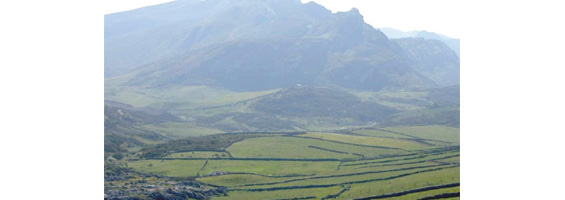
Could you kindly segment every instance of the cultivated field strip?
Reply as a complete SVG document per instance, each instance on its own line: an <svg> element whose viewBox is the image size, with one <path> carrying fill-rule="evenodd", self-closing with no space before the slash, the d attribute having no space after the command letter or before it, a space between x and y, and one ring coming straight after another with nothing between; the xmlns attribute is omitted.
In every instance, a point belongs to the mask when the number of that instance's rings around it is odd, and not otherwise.
<svg viewBox="0 0 565 200"><path fill-rule="evenodd" d="M453 155L437 158L425 160L416 161L412 162L405 162L390 164L374 165L370 165L354 168L357 169L370 168L375 167L392 166L398 166L410 164L415 164L420 163L431 162L450 158L457 157L461 156L458 154L457 155Z"/></svg>
<svg viewBox="0 0 565 200"><path fill-rule="evenodd" d="M241 172L222 172L221 176L222 175L252 175L264 177L271 178L286 178L303 177L307 177L314 176L317 174L297 174L279 175L267 175L255 173Z"/></svg>
<svg viewBox="0 0 565 200"><path fill-rule="evenodd" d="M408 173L392 176L384 178L371 179L356 181L352 181L339 183L327 184L314 185L294 186L275 187L267 188L262 188L240 189L236 189L232 188L228 190L232 191L236 191L259 192L264 191L287 190L297 189L310 188L320 188L331 187L335 186L352 184L372 182L382 181L394 179L421 173L436 171L455 167L457 166L453 166L451 167L447 167L437 168L419 171Z"/></svg>
<svg viewBox="0 0 565 200"><path fill-rule="evenodd" d="M281 199L274 199L277 200L304 200L311 199L315 199L318 197L314 196L309 196L305 197L291 198L293 199L289 198Z"/></svg>
<svg viewBox="0 0 565 200"><path fill-rule="evenodd" d="M399 192L395 193L387 194L372 196L360 198L353 199L356 200L362 200L379 199L383 199L393 197L397 197L413 193L415 193L433 190L441 189L445 188L458 187L460 186L460 183L451 183L453 184L449 184L433 186L421 188L410 190Z"/></svg>
<svg viewBox="0 0 565 200"><path fill-rule="evenodd" d="M335 186L337 187L324 188L302 189L298 189L290 191L275 191L253 192L235 191L229 192L228 196L219 197L215 197L212 199L225 200L280 200L309 199L319 199L326 196L339 193L344 188L340 186Z"/></svg>
<svg viewBox="0 0 565 200"><path fill-rule="evenodd" d="M365 157L369 157L392 156L405 153L404 151L395 149L385 149L353 145L349 143L329 141L302 137L269 137L253 138L234 144L228 149L235 158L247 157L260 158L260 157L271 158L328 158L344 160L356 160Z"/></svg>
<svg viewBox="0 0 565 200"><path fill-rule="evenodd" d="M403 136L415 139L419 139L424 140L424 138L421 138L414 136L403 133L398 132L394 131L387 130L383 129L373 128L366 128L364 129L375 130L386 132L387 132Z"/></svg>
<svg viewBox="0 0 565 200"><path fill-rule="evenodd" d="M420 156L408 157L409 158L394 159L379 161L366 162L358 163L343 164L342 166L352 166L365 165L369 164L384 163L394 162L399 161L412 160L416 159L423 158L427 157L429 155L418 155Z"/></svg>
<svg viewBox="0 0 565 200"><path fill-rule="evenodd" d="M196 174L197 178L198 177L200 176L200 172L203 171L208 163L209 160L207 158L206 160L201 168Z"/></svg>
<svg viewBox="0 0 565 200"><path fill-rule="evenodd" d="M329 149L315 146L307 146L310 148L316 149L320 150L327 151L335 153L345 154L349 154L350 153L346 152L334 150Z"/></svg>
<svg viewBox="0 0 565 200"><path fill-rule="evenodd" d="M375 128L365 128L365 130L373 130L385 132L390 133L394 135L404 136L405 137L401 137L381 136L371 136L369 135L371 137L379 137L395 139L402 140L410 141L422 144L428 146L436 146L436 145L429 143L428 142L428 141L433 142L437 142L445 144L449 144L449 142L448 142L437 140L426 139L406 134L398 132L387 130ZM369 136L365 134L361 134L352 132L347 133L354 134Z"/></svg>
<svg viewBox="0 0 565 200"><path fill-rule="evenodd" d="M211 154L215 154L219 153L221 154L225 154L229 157L233 157L229 151L223 150L206 150L202 151L185 151L172 153L164 158L178 158L191 157L208 158L212 157Z"/></svg>
<svg viewBox="0 0 565 200"><path fill-rule="evenodd" d="M344 160L341 162L345 162L341 165L345 167L373 164L382 163L388 163L404 161L411 160L424 160L424 158L429 158L427 157L435 158L439 158L439 156L453 153L457 153L460 151L448 150L450 151L445 151L430 153L415 153L411 154L399 155L391 157L371 158L360 159L354 160Z"/></svg>
<svg viewBox="0 0 565 200"><path fill-rule="evenodd" d="M456 192L454 193L444 193L432 196L421 198L417 200L427 200L444 199L456 197L460 197L460 192Z"/></svg>
<svg viewBox="0 0 565 200"><path fill-rule="evenodd" d="M217 158L149 158L145 160L223 160L244 161L300 161L321 162L331 162L340 161L340 159L335 158L322 158L318 159L312 158L313 159L305 158L236 158L238 157L230 158L219 158L215 157Z"/></svg>
<svg viewBox="0 0 565 200"><path fill-rule="evenodd" d="M404 171L409 170L426 168L435 167L447 165L448 164L437 164L433 165L422 166L403 168L378 171L370 171L354 173L342 174L323 176L318 176L303 178L297 179L293 179L282 181L276 182L264 183L248 184L237 186L236 187L256 186L263 185L272 185L285 183L301 181L308 180L321 179L334 178L339 177L354 176L370 174L386 173L389 172Z"/></svg>
<svg viewBox="0 0 565 200"><path fill-rule="evenodd" d="M320 199L322 200L333 199L340 196L340 195L349 190L350 190L350 186L344 186L344 188L342 190L335 194L331 194L326 196L322 198Z"/></svg>
<svg viewBox="0 0 565 200"><path fill-rule="evenodd" d="M397 131L388 130L380 128L363 128L366 130L373 130L385 132L401 136L404 136L404 138L397 138L400 139L410 139L415 140L428 142L426 141L435 142L436 142L444 144L449 144L452 142L444 141L445 140L431 139L428 135L428 138L425 138L416 136L406 133L404 133Z"/></svg>
<svg viewBox="0 0 565 200"><path fill-rule="evenodd" d="M304 138L318 140L323 141L336 143L340 144L344 144L356 146L363 147L373 148L382 149L398 150L405 151L410 151L400 148L389 147L383 146L371 145L367 145L352 143L345 142L333 140L331 140L319 138L304 136L284 136L287 137L291 137Z"/></svg>
<svg viewBox="0 0 565 200"><path fill-rule="evenodd" d="M373 157L366 157L359 159L344 159L343 162L351 163L367 161L374 160L388 159L395 158L405 157L410 156L415 156L419 154L417 153L408 153L406 154L386 154Z"/></svg>
<svg viewBox="0 0 565 200"><path fill-rule="evenodd" d="M458 151L460 150L460 146L448 146L444 147L436 148L432 149L428 149L418 150L418 152L425 153L439 153L447 151Z"/></svg>

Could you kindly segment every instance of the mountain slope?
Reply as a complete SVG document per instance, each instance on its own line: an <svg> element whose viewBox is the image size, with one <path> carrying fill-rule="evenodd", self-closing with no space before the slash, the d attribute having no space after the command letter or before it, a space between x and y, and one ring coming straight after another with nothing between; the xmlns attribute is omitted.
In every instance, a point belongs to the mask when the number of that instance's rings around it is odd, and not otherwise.
<svg viewBox="0 0 565 200"><path fill-rule="evenodd" d="M453 50L439 40L427 39L417 37L415 38L403 38L394 40L405 50L412 61L414 61L413 68L420 73L431 79L435 82L442 86L458 85L460 81L460 59Z"/></svg>
<svg viewBox="0 0 565 200"><path fill-rule="evenodd" d="M143 129L138 126L142 124L159 123L171 121L179 121L179 119L169 114L149 108L137 108L126 104L109 101L105 101L104 108L104 130L105 136L104 138L105 152L127 152L127 148L145 146L147 141L161 141L169 139L161 134Z"/></svg>
<svg viewBox="0 0 565 200"><path fill-rule="evenodd" d="M234 1L222 0L181 0L159 5L109 15L105 15L105 76L114 76L136 67L163 59L177 56L189 51L232 41L274 39L302 36L306 30L305 26L317 18L327 17L331 15L330 11L318 6L312 6L313 2L302 7L300 1L284 0L271 0L267 1L253 0Z"/></svg>
<svg viewBox="0 0 565 200"><path fill-rule="evenodd" d="M430 77L414 69L414 63L406 52L395 42L390 40L382 33L364 22L357 9L333 14L328 10L314 3L303 4L297 0L244 0L240 1L214 0L203 1L195 0L184 0L105 16L105 77L118 76L128 77L124 84L147 87L166 87L178 85L210 85L223 87L236 91L253 91L292 87L297 84L310 85L336 86L354 89L378 91L383 89L434 87L441 85Z"/></svg>

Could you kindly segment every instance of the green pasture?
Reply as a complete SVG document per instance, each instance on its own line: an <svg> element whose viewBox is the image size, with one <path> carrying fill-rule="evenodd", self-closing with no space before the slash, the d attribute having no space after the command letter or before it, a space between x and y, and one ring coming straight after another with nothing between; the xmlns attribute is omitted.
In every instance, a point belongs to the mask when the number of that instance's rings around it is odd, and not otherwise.
<svg viewBox="0 0 565 200"><path fill-rule="evenodd" d="M227 153L223 152L203 151L194 151L190 152L185 152L173 153L165 157L166 158L228 158L229 156Z"/></svg>
<svg viewBox="0 0 565 200"><path fill-rule="evenodd" d="M390 180L357 184L353 184L348 192L344 193L341 197L345 199L356 198L377 195L392 193L415 189L429 186L446 184L459 182L459 166L454 168L446 168L441 170L435 171L416 174Z"/></svg>
<svg viewBox="0 0 565 200"><path fill-rule="evenodd" d="M451 187L453 188L448 188L433 190L415 193L405 195L397 197L387 198L387 200L400 200L415 199L419 199L433 196L446 193L455 193L460 191L460 187ZM444 199L442 200L446 200L448 199ZM336 198L339 199L341 198Z"/></svg>
<svg viewBox="0 0 565 200"><path fill-rule="evenodd" d="M369 136L380 137L386 137L397 138L401 138L410 139L414 137L406 136L389 132L380 130L370 129L361 129L359 130L352 131L355 133L361 134Z"/></svg>
<svg viewBox="0 0 565 200"><path fill-rule="evenodd" d="M444 159L437 160L437 161L451 163L460 163L460 156L456 156L458 157L455 157Z"/></svg>
<svg viewBox="0 0 565 200"><path fill-rule="evenodd" d="M413 169L400 171L396 171L380 173L372 173L357 175L353 175L333 177L322 178L314 179L310 179L285 183L270 185L264 185L241 187L237 187L242 189L261 188L285 187L292 186L299 186L316 185L339 184L351 182L363 181L377 179L381 179L394 176L420 171L427 170L425 169L441 168L441 166L432 166L419 169Z"/></svg>
<svg viewBox="0 0 565 200"><path fill-rule="evenodd" d="M309 137L342 142L355 144L375 146L380 146L392 148L396 148L408 150L423 149L428 147L418 143L410 141L388 138L373 137L359 136L339 134L331 133L310 132L299 136L304 137Z"/></svg>
<svg viewBox="0 0 565 200"><path fill-rule="evenodd" d="M280 175L302 175L317 174L326 171L335 170L335 169L339 162L337 161L314 162L310 161L257 161L253 160L249 161L233 160L209 160L209 161L206 167L200 174L202 175L211 173L216 171L223 172L241 172L254 173L268 176L271 175L275 176Z"/></svg>
<svg viewBox="0 0 565 200"><path fill-rule="evenodd" d="M249 184L264 183L280 181L291 179L292 178L282 178L268 177L259 175L247 174L228 174L230 175L214 176L203 177L196 179L199 181L210 184L229 187L240 186L240 185Z"/></svg>
<svg viewBox="0 0 565 200"><path fill-rule="evenodd" d="M121 86L122 80L118 78L105 80L105 100L111 100L126 103L136 107L140 107L151 106L159 108L166 108L176 110L200 108L233 104L242 101L273 93L280 89L252 92L235 92L219 88L204 86L174 86L162 88L152 88L128 86Z"/></svg>
<svg viewBox="0 0 565 200"><path fill-rule="evenodd" d="M374 169L389 166L395 166L400 167L407 163L410 164L417 162L425 161L428 162L432 162L429 160L433 160L446 157L458 156L452 158L454 162L459 160L459 152L448 152L437 155L425 155L425 157L420 157L423 155L398 158L383 159L375 160L369 160L350 162L346 162L341 165L341 169L347 170L348 169L359 169L370 168ZM411 158L407 160L403 160L403 159ZM437 161L442 161L441 159ZM392 162L385 162L390 161Z"/></svg>
<svg viewBox="0 0 565 200"><path fill-rule="evenodd" d="M162 175L173 177L189 177L196 176L196 174L201 168L206 160L141 160L139 161L128 162L128 166L137 171L143 173L149 174Z"/></svg>
<svg viewBox="0 0 565 200"><path fill-rule="evenodd" d="M388 166L376 168L354 169L347 169L343 170L329 169L326 171L318 173L312 176L284 177L268 177L256 175L248 174L236 174L217 176L206 177L198 178L198 180L206 183L230 187L240 186L246 184L254 184L271 183L275 183L283 181L291 181L290 184L284 184L287 185L295 185L292 183L301 184L306 181L301 179L310 178L320 178L319 181L332 181L332 177L323 178L327 176L340 175L348 175L344 177L349 177L348 173L349 174L357 173L362 172L366 172L383 171L397 169L406 169L399 172L406 172L412 170L407 168L416 167L421 167L433 165L437 165L437 163L425 162L427 163L421 163L411 164L400 166ZM255 186L251 188L270 187L275 185L265 185L261 186ZM350 175L353 176L357 176L361 177L364 175ZM389 172L384 172L380 174L386 174Z"/></svg>
<svg viewBox="0 0 565 200"><path fill-rule="evenodd" d="M196 137L201 136L222 133L223 131L216 129L199 126L192 124L188 122L166 122L159 124L151 124L143 125L142 128L148 130L154 131L162 134L169 137L176 138Z"/></svg>
<svg viewBox="0 0 565 200"><path fill-rule="evenodd" d="M337 143L329 141L318 140L309 138L293 137L264 137L248 139L231 145L227 150L235 157L249 157L272 158L324 158L355 159L362 158L352 154L355 153L363 155L367 157L372 157L382 155L399 154L405 152L401 150L374 148ZM325 150L313 148L308 146L313 146L336 151L347 152L347 154L333 152Z"/></svg>
<svg viewBox="0 0 565 200"><path fill-rule="evenodd" d="M277 199L295 199L303 197L308 197L313 196L318 198L315 199L320 199L328 195L338 193L343 188L339 186L324 188L298 189L291 190L269 191L256 192L238 191L233 191L229 192L229 196L221 197L213 197L212 200L254 200Z"/></svg>
<svg viewBox="0 0 565 200"><path fill-rule="evenodd" d="M393 131L420 138L426 139L443 141L453 143L459 143L460 137L460 129L455 127L441 126L434 125L432 126L414 126L396 127L392 127L382 128L385 130Z"/></svg>

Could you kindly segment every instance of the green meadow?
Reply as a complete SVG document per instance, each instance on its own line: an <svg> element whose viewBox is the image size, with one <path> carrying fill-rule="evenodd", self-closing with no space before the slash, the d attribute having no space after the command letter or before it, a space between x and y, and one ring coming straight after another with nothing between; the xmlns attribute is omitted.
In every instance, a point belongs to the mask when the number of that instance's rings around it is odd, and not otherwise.
<svg viewBox="0 0 565 200"><path fill-rule="evenodd" d="M265 134L261 137L244 137L216 151L204 151L172 152L159 158L139 158L128 161L128 166L134 170L142 173L172 177L193 179L206 184L225 187L229 190L228 196L214 196L213 199L323 199L331 197L335 199L351 199L398 193L426 187L439 186L439 188L417 192L413 192L384 199L417 199L444 194L455 194L459 192L459 187L443 186L459 182L459 130L455 128L436 126L417 126L415 127L388 127L376 129L359 129L337 133L317 132L306 132L298 134ZM231 134L220 134L218 140Z"/></svg>

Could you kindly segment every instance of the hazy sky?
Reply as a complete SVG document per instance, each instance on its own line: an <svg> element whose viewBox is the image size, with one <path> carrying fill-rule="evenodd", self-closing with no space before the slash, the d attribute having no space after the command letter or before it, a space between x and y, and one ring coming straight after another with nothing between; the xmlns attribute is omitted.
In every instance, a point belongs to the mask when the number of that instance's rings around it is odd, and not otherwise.
<svg viewBox="0 0 565 200"><path fill-rule="evenodd" d="M376 28L387 27L398 29L404 31L421 30L425 30L442 34L452 37L459 38L461 34L460 31L460 5L461 1L457 0L362 0L300 0L304 2L314 1L335 12L342 11L347 11L354 7L358 8L363 16L366 22ZM110 1L104 1L105 14L113 13L166 2L170 2L172 0L112 0Z"/></svg>

